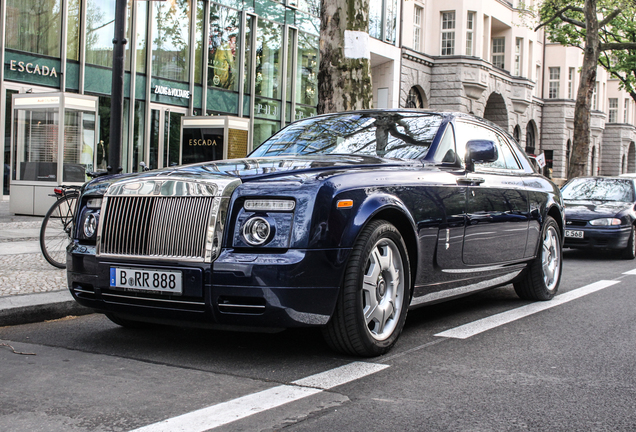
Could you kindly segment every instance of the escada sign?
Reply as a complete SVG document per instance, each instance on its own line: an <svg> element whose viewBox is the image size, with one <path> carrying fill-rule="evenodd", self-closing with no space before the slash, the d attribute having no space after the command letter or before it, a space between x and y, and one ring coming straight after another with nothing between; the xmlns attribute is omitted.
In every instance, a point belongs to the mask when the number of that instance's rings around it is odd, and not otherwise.
<svg viewBox="0 0 636 432"><path fill-rule="evenodd" d="M10 60L9 67L10 70L15 71L22 73L35 74L44 76L58 77L55 67L51 67L44 65L40 65L36 63L25 63L24 61Z"/></svg>

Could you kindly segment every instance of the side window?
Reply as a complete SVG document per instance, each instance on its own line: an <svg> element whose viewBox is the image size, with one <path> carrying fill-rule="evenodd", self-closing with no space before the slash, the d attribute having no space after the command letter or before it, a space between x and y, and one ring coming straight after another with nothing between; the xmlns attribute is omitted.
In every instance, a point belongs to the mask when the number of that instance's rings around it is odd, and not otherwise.
<svg viewBox="0 0 636 432"><path fill-rule="evenodd" d="M505 163L507 169L516 170L521 168L513 153L512 149L511 149L509 144L505 138L501 135L497 134L499 140L500 146L499 150L504 157Z"/></svg>
<svg viewBox="0 0 636 432"><path fill-rule="evenodd" d="M434 156L434 160L439 163L447 163L451 164L456 162L455 143L455 137L452 124L448 122L446 129L442 138L437 148Z"/></svg>

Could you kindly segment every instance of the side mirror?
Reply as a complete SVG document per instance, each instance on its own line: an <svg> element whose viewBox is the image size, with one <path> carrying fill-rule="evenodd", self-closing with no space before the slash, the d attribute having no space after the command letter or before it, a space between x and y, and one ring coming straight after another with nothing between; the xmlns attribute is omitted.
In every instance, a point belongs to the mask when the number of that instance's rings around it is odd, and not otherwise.
<svg viewBox="0 0 636 432"><path fill-rule="evenodd" d="M498 150L493 141L485 140L471 140L466 143L465 161L466 171L474 171L474 163L487 163L496 161L498 158Z"/></svg>

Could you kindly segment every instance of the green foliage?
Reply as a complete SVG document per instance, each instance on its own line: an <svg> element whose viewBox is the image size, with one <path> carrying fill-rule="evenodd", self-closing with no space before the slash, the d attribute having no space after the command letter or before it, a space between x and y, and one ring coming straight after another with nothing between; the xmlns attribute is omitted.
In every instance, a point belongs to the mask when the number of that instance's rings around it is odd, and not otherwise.
<svg viewBox="0 0 636 432"><path fill-rule="evenodd" d="M618 78L621 83L621 87L630 93L636 101L636 25L634 21L636 17L636 3L632 0L595 0L599 25L600 55L599 64L607 70L614 78ZM584 49L586 35L584 10L585 6L585 0L546 0L540 6L538 10L540 21L545 29L548 41ZM621 11L606 23L603 22L616 10Z"/></svg>

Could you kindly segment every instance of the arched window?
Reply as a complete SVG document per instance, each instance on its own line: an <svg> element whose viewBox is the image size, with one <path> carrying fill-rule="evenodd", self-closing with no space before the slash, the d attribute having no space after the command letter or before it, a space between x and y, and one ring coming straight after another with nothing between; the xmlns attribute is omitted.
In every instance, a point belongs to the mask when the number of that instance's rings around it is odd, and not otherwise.
<svg viewBox="0 0 636 432"><path fill-rule="evenodd" d="M627 164L627 156L625 155L623 155L621 166L621 174L623 174L627 172L626 170Z"/></svg>
<svg viewBox="0 0 636 432"><path fill-rule="evenodd" d="M424 104L422 96L419 90L415 86L410 89L406 102L406 108L424 108Z"/></svg>
<svg viewBox="0 0 636 432"><path fill-rule="evenodd" d="M513 132L513 136L518 143L520 142L521 129L519 125L516 125Z"/></svg>
<svg viewBox="0 0 636 432"><path fill-rule="evenodd" d="M535 139L534 130L533 126L529 123L527 127L526 134L526 153L529 154L534 155L535 153Z"/></svg>

